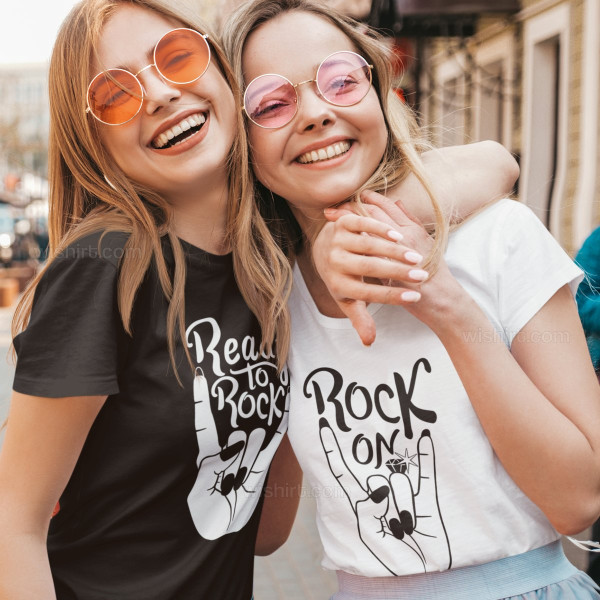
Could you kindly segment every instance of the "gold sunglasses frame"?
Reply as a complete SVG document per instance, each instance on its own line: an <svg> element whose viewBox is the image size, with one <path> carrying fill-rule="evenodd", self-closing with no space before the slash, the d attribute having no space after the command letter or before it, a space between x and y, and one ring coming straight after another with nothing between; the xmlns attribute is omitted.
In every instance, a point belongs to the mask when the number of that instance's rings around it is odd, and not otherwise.
<svg viewBox="0 0 600 600"><path fill-rule="evenodd" d="M86 93L86 101L87 107L85 112L90 114L97 120L105 125L114 126L124 125L134 119L139 113L143 105L144 99L147 95L141 81L139 80L138 75L150 68L154 67L161 78L170 83L176 85L188 85L200 79L206 72L211 63L212 55L210 45L208 42L209 36L190 28L185 28L181 27L170 30L161 36L155 45L152 54L154 62L142 68L135 74L125 69L116 68L106 69L96 74L89 83ZM138 108L134 115L127 120L120 123L109 123L99 118L90 107L89 96L92 85L97 78L105 74L110 74L111 71L121 71L130 75L135 79L141 90L140 103ZM176 82L163 75L156 63L156 49L165 37L177 31L187 31L192 32L204 40L208 51L208 58L206 66L199 76L189 81L183 82ZM131 93L127 90L120 88L127 93Z"/></svg>
<svg viewBox="0 0 600 600"><path fill-rule="evenodd" d="M264 129L278 129L287 125L294 119L298 111L298 107L300 99L297 89L300 86L309 83L314 83L319 97L333 106L344 107L354 106L359 103L365 98L372 86L373 82L372 72L374 68L373 64L369 64L365 58L356 52L344 50L340 50L332 53L324 58L316 69L315 78L307 80L294 84L287 78L282 75L274 73L265 73L254 78L246 87L244 92L242 110L253 124ZM369 86L363 96L358 100L350 104L338 104L327 99L319 88L318 81L319 72L324 63L337 54L351 54L361 59L369 70ZM281 125L274 127L269 127L261 125L252 119L246 108L246 97L248 90L253 83L259 79L268 76L275 76L287 81L295 91L296 95L295 110L289 121Z"/></svg>

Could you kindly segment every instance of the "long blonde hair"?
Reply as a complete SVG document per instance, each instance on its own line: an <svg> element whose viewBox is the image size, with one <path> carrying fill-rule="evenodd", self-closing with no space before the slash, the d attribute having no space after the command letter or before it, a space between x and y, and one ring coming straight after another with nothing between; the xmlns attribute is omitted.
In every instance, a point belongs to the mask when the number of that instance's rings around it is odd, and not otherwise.
<svg viewBox="0 0 600 600"><path fill-rule="evenodd" d="M381 162L373 174L354 194L353 199L360 204L360 194L363 190L368 189L384 193L402 181L409 173L413 173L425 188L431 200L436 222L429 228L435 238L435 244L423 267L434 271L446 247L449 229L448 222L435 198L427 179L420 155L429 146L422 135L413 112L405 103L401 102L394 90L390 65L390 51L378 34L359 23L332 10L325 5L305 0L256 0L245 3L231 16L225 26L222 38L224 48L241 89L245 86L242 62L245 43L250 35L263 24L282 14L293 11L313 13L327 20L344 33L363 57L373 66L373 83L380 101L388 132L388 140ZM298 247L299 231L289 210L270 194L263 194L261 207L268 214L278 214L281 220L278 235L289 252Z"/></svg>
<svg viewBox="0 0 600 600"><path fill-rule="evenodd" d="M62 25L54 47L49 70L50 122L49 157L50 211L49 219L50 249L48 263L69 244L92 232L124 231L130 234L120 266L118 289L118 305L124 328L131 335L131 316L136 293L154 257L162 292L168 300L167 325L169 353L176 375L175 353L176 331L184 340L185 332L184 297L186 271L184 253L178 238L170 229L170 205L156 192L131 180L124 174L101 144L97 121L85 112L87 86L95 73L91 73L92 60L104 25L119 6L127 4L151 10L186 27L207 33L207 28L192 14L168 0L84 0L74 7ZM284 364L289 343L289 321L286 305L291 279L291 269L284 254L273 240L255 205L253 185L248 165L248 152L242 116L238 113L236 126L237 134L227 161L229 192L227 208L227 242L232 250L235 276L245 301L258 319L262 330L261 350L272 350L276 339L280 368ZM30 316L35 289L44 271L35 277L18 305L13 322L13 336L26 327ZM213 37L209 36L213 57L236 97L237 84L224 54ZM161 236L169 236L176 266L171 279L162 249Z"/></svg>

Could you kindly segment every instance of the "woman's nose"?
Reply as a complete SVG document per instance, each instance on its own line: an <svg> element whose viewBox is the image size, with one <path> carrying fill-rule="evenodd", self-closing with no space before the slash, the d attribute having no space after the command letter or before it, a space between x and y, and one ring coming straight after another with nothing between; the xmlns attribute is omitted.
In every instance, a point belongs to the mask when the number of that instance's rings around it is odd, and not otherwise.
<svg viewBox="0 0 600 600"><path fill-rule="evenodd" d="M151 115L155 113L163 107L181 97L181 87L164 79L154 67L145 71L143 78L143 84L146 95L145 110L147 114Z"/></svg>
<svg viewBox="0 0 600 600"><path fill-rule="evenodd" d="M320 95L314 81L297 89L298 95L298 111L296 117L296 127L300 132L316 130L333 124L336 120L336 116L333 105L324 100Z"/></svg>

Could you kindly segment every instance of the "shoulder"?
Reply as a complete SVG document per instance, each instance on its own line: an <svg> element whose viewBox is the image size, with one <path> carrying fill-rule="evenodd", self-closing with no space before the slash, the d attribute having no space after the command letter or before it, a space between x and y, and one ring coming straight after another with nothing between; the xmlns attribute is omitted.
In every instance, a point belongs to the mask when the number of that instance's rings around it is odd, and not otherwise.
<svg viewBox="0 0 600 600"><path fill-rule="evenodd" d="M116 288L119 275L119 263L127 251L128 233L100 230L79 237L61 248L50 257L39 282L36 297L48 290L53 289L58 295L61 291L70 297L77 292L83 293L103 287L108 288Z"/></svg>
<svg viewBox="0 0 600 600"><path fill-rule="evenodd" d="M466 243L467 239L471 249L477 248L483 252L497 252L503 249L511 253L517 249L525 251L529 246L539 244L555 243L552 236L545 226L529 207L518 201L510 199L502 199L478 212L453 229L450 239L450 245Z"/></svg>
<svg viewBox="0 0 600 600"><path fill-rule="evenodd" d="M477 228L493 229L498 228L504 225L514 225L525 221L541 223L529 207L516 200L505 198L492 204L477 212L471 217L465 220L464 224L458 227L458 232L462 229Z"/></svg>
<svg viewBox="0 0 600 600"><path fill-rule="evenodd" d="M117 268L126 251L130 250L126 247L130 234L125 232L99 230L80 237L58 251L52 258L53 262L71 263L78 260L88 262L92 259L98 259L103 263L107 263L112 265Z"/></svg>

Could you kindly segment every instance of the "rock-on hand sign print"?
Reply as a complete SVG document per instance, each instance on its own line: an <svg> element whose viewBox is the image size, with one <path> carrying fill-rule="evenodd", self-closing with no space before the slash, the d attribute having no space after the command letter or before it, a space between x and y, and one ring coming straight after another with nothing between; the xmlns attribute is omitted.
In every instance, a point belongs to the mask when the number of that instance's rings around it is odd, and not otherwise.
<svg viewBox="0 0 600 600"><path fill-rule="evenodd" d="M217 429L211 407L208 385L202 371L198 366L194 380L195 424L199 449L198 472L195 484L188 496L188 507L197 530L204 539L216 539L228 533L238 531L248 522L260 498L260 493L272 458L285 432L287 424L287 405L276 432L269 444L261 451L266 433L265 429L255 428L248 434L240 429L232 431L224 448L219 444Z"/></svg>
<svg viewBox="0 0 600 600"><path fill-rule="evenodd" d="M438 504L433 443L428 430L423 431L417 445L419 470L418 488L415 493L410 478L403 472L392 472L388 478L378 473L370 476L364 486L355 476L346 462L334 433L326 418L320 418L320 438L330 469L345 493L356 517L358 532L361 540L377 560L393 575L449 569L452 561L449 543Z"/></svg>

